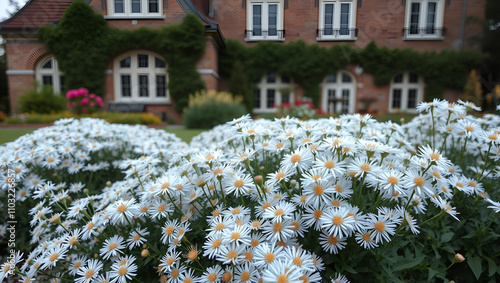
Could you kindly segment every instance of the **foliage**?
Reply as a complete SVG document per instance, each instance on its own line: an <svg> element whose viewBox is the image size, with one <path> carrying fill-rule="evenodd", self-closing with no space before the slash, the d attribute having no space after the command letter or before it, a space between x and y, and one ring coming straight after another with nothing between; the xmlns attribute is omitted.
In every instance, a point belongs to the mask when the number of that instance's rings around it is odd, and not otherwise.
<svg viewBox="0 0 500 283"><path fill-rule="evenodd" d="M22 123L39 124L49 124L64 118L86 118L84 117L98 118L102 119L110 123L125 124L157 125L162 123L160 118L150 113L129 113L107 112L101 112L89 114L75 115L72 113L65 111L66 112L51 114L25 114L21 120L19 117L9 117L6 121L7 124L18 124Z"/></svg>
<svg viewBox="0 0 500 283"><path fill-rule="evenodd" d="M211 128L217 125L225 123L246 113L244 106L241 103L242 99L241 96L233 97L233 95L227 92L203 91L189 96L189 103L183 114L183 122L187 128L200 128L202 129Z"/></svg>
<svg viewBox="0 0 500 283"><path fill-rule="evenodd" d="M249 85L248 78L242 64L240 60L236 60L234 64L231 72L229 86L229 90L232 94L237 95L241 95L243 98L243 102L246 108L247 112L252 112L254 99L252 91L250 91Z"/></svg>
<svg viewBox="0 0 500 283"><path fill-rule="evenodd" d="M90 114L98 111L102 109L104 105L102 98L93 94L89 94L88 90L84 88L79 88L81 89L68 90L66 94L66 98L67 98L69 102L67 105L70 110L74 113L78 115L85 113Z"/></svg>
<svg viewBox="0 0 500 283"><path fill-rule="evenodd" d="M45 26L39 29L39 37L56 57L65 76L68 89L88 88L90 92L103 96L104 92L105 68L110 59L126 51L136 49L146 49L154 51L163 55L168 65L169 79L169 92L175 103L175 109L180 112L187 104L187 95L205 88L204 84L196 70L195 64L203 54L205 46L204 37L204 27L197 17L191 14L186 15L181 24L166 26L160 29L153 29L144 27L133 30L125 30L108 27L102 15L95 13L83 0L76 0L68 7L59 23L55 26Z"/></svg>
<svg viewBox="0 0 500 283"><path fill-rule="evenodd" d="M363 67L365 71L374 75L374 82L378 85L388 85L395 75L404 71L410 71L415 72L424 77L426 84L426 99L430 100L441 95L443 88L463 89L465 80L470 70L481 66L485 56L478 53L467 51L459 52L455 51L429 52L421 53L408 49L389 49L385 47L377 47L373 41L363 49L357 49L347 45L336 45L328 49L314 45L307 45L301 41L284 44L269 42L261 42L252 47L247 47L236 41L228 40L226 49L220 55L219 62L221 76L229 78L236 62L240 61L250 81L258 81L267 71L274 71L282 75L290 76L295 83L305 88L305 95L312 98L314 105L318 105L320 97L319 90L319 85L328 74L334 73L350 64L357 64Z"/></svg>
<svg viewBox="0 0 500 283"><path fill-rule="evenodd" d="M0 111L0 123L5 121L7 119L7 115L2 111Z"/></svg>
<svg viewBox="0 0 500 283"><path fill-rule="evenodd" d="M109 57L109 48L113 43L109 41L109 29L102 15L96 13L82 0L78 0L73 2L65 11L60 21L55 27L49 25L39 28L39 39L46 44L51 53L55 55L61 70L65 75L65 84L68 89L76 89L82 87L88 88L92 93L96 93L100 95L104 95L105 70Z"/></svg>
<svg viewBox="0 0 500 283"><path fill-rule="evenodd" d="M469 103L454 104L439 100L418 105L421 114L405 125L375 122L370 115L349 114L336 118L301 121L295 118L253 121L247 115L196 136L189 146L164 131L137 126L113 125L97 119L64 119L0 147L0 151L7 156L15 155L21 158L1 158L0 171L6 180L0 193L4 199L8 188L16 189L16 203L21 209L16 214L20 236L25 242L15 242L24 251L30 251L30 261L18 257L12 266L4 264L0 270L0 279L10 272L29 274L38 281L49 281L54 278L70 281L83 281L87 275L96 277L110 271L108 281L131 281L151 282L181 275L191 277L194 282L220 281L242 275L242 268L256 270L251 281L275 282L310 279L309 282L347 281L364 282L368 278L382 282L440 282L452 280L495 282L500 280L498 229L500 210L500 192L496 183L500 175L499 137L500 117L493 115L474 117L466 113L475 106ZM91 260L102 266L92 272L73 269L79 260L84 269L91 267ZM30 235L35 246L23 248ZM73 148L79 148L78 155L71 154Z"/></svg>
<svg viewBox="0 0 500 283"><path fill-rule="evenodd" d="M460 99L464 101L468 101L472 102L477 105L481 105L482 103L482 92L481 83L479 79L479 76L476 70L471 70L466 82L463 93Z"/></svg>
<svg viewBox="0 0 500 283"><path fill-rule="evenodd" d="M34 88L25 91L18 99L18 104L17 108L19 112L26 113L33 113L46 114L63 111L66 107L66 101L65 97L57 93L54 93L52 86L48 85L44 85L38 88L37 84L34 84Z"/></svg>

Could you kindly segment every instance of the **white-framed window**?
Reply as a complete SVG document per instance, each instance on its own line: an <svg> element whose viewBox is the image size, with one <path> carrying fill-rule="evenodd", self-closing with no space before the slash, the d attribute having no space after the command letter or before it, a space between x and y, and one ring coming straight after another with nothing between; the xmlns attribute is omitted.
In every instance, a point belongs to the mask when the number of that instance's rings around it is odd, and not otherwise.
<svg viewBox="0 0 500 283"><path fill-rule="evenodd" d="M167 85L168 80L167 67L163 58L159 55L149 51L140 50L123 54L115 59L114 64L114 77L115 101L129 102L156 103L170 103Z"/></svg>
<svg viewBox="0 0 500 283"><path fill-rule="evenodd" d="M317 40L337 40L341 41L352 40L356 40L357 36L356 21L357 0L322 0L320 4L318 35Z"/></svg>
<svg viewBox="0 0 500 283"><path fill-rule="evenodd" d="M283 103L294 103L294 86L289 77L279 75L275 72L269 72L263 76L257 84L257 88L254 95L254 107L253 111L258 114L263 113L272 113Z"/></svg>
<svg viewBox="0 0 500 283"><path fill-rule="evenodd" d="M280 41L284 40L285 31L283 27L284 15L282 0L248 0L247 11L247 28L245 32L247 41L262 41L266 40L275 41Z"/></svg>
<svg viewBox="0 0 500 283"><path fill-rule="evenodd" d="M339 71L338 73L330 74L326 77L322 85L322 108L325 113L355 113L356 89L356 82L354 76L345 71Z"/></svg>
<svg viewBox="0 0 500 283"><path fill-rule="evenodd" d="M444 0L408 0L406 6L406 15L404 33L403 39L410 40L440 40L444 39L444 32L445 30L443 26L444 10Z"/></svg>
<svg viewBox="0 0 500 283"><path fill-rule="evenodd" d="M51 55L45 57L40 60L36 66L35 76L40 85L51 85L55 93L65 93L65 84L64 76L59 70L58 64L56 59Z"/></svg>
<svg viewBox="0 0 500 283"><path fill-rule="evenodd" d="M423 79L418 74L410 72L405 72L399 74L394 77L391 83L390 90L389 108L389 112L397 112L399 111L416 112L416 108L419 102L423 101L424 95L424 83Z"/></svg>
<svg viewBox="0 0 500 283"><path fill-rule="evenodd" d="M164 1L158 0L108 0L108 15L104 18L143 18L158 17L162 18L162 2Z"/></svg>

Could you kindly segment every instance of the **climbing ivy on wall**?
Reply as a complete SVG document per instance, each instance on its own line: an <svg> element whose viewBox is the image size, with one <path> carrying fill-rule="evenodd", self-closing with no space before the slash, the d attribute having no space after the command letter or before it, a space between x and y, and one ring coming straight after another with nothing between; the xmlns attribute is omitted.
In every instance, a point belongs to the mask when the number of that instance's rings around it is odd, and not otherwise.
<svg viewBox="0 0 500 283"><path fill-rule="evenodd" d="M167 26L160 29L153 29L144 27L134 30L125 30L110 28L107 24L102 15L96 13L83 0L76 0L66 10L60 22L55 26L45 26L39 29L39 39L46 44L50 52L54 54L65 77L66 89L85 87L99 95L104 95L105 72L107 63L116 56L128 50L139 49L147 49L163 55L168 65L169 81L168 87L170 95L174 100L176 110L181 111L187 105L188 95L205 88L204 83L196 70L196 63L203 54L205 46L203 24L193 15L187 14L181 24Z"/></svg>
<svg viewBox="0 0 500 283"><path fill-rule="evenodd" d="M219 71L222 77L229 78L235 61L240 61L243 65L249 81L258 81L267 71L274 71L282 75L290 76L295 83L304 87L306 96L310 97L317 106L320 98L319 86L328 74L335 73L350 64L361 65L365 71L374 75L374 81L376 85L388 85L394 76L403 71L412 71L424 77L426 84L426 100L441 96L443 88L462 89L468 74L471 69L480 67L485 58L482 54L468 51L459 52L455 51L429 52L421 53L408 49L389 49L385 47L377 47L373 41L363 49L359 49L343 44L327 48L316 45L307 45L301 41L284 44L268 42L262 42L252 47L247 47L236 41L228 40L227 47L219 57Z"/></svg>

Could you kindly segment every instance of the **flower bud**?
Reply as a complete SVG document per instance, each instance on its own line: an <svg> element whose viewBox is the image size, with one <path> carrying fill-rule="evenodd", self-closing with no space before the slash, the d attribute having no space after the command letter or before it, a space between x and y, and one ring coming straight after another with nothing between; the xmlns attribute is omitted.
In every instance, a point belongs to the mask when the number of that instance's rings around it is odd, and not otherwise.
<svg viewBox="0 0 500 283"><path fill-rule="evenodd" d="M462 262L465 261L465 257L459 253L458 252L455 256L455 258L458 262Z"/></svg>
<svg viewBox="0 0 500 283"><path fill-rule="evenodd" d="M145 258L146 257L149 255L149 251L147 249L143 249L141 253L141 256Z"/></svg>

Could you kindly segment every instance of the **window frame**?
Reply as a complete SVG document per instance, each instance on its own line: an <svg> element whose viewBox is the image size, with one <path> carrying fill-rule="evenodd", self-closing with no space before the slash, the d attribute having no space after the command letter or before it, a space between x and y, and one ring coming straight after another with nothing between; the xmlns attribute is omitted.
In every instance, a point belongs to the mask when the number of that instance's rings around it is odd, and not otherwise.
<svg viewBox="0 0 500 283"><path fill-rule="evenodd" d="M349 97L347 109L347 112L342 111L344 107L343 103L337 103L335 106L334 113L355 113L356 105L356 93L357 87L356 76L345 70L341 70L336 73L330 74L326 76L321 85L322 89L321 104L322 109L325 113L329 113L329 90L335 90L335 98L341 98L345 90L349 90ZM343 82L342 74L348 75L352 82ZM336 75L336 82L328 82L327 80L330 75Z"/></svg>
<svg viewBox="0 0 500 283"><path fill-rule="evenodd" d="M115 1L117 0L107 0L108 8L108 14L103 18L108 19L140 19L144 18L151 19L164 19L165 17L163 14L163 1L156 0L120 0L123 4L123 12L116 12ZM140 1L140 12L132 12L132 1ZM154 2L157 3L157 12L149 12L150 2Z"/></svg>
<svg viewBox="0 0 500 283"><path fill-rule="evenodd" d="M293 104L295 101L294 93L295 91L295 86L292 80L290 78L289 82L284 81L282 76L275 72L266 72L257 83L257 87L256 91L260 96L260 106L256 108L254 104L253 112L257 114L274 113L277 107L280 107L283 102L283 98L282 89L290 89L289 98L289 103ZM267 107L268 99L268 91L273 89L274 93L274 98L273 100L276 107ZM267 79L269 73L275 73L275 82L268 82ZM254 97L254 103L256 98Z"/></svg>
<svg viewBox="0 0 500 283"><path fill-rule="evenodd" d="M405 26L403 30L403 40L444 40L444 34L446 30L444 27L444 15L445 5L444 0L410 0L406 2L405 17ZM428 20L428 10L429 4L434 2L436 3L436 7L434 23L434 28L433 26L434 33L427 33L426 31L429 27L427 26ZM421 4L420 5L418 19L417 33L412 33L412 5L417 3Z"/></svg>
<svg viewBox="0 0 500 283"><path fill-rule="evenodd" d="M421 75L411 72L407 71L398 74L392 78L390 86L389 101L388 109L390 113L398 112L402 112L417 113L416 107L420 102L424 100L425 82ZM415 103L415 108L408 108L408 104L410 93L410 91L416 89L417 91L417 95ZM401 95L400 100L401 108L394 108L393 105L394 99L393 95L395 90L401 90ZM414 83L410 82L410 74L416 74L418 77L418 81ZM402 81L397 83L393 80L402 73Z"/></svg>
<svg viewBox="0 0 500 283"><path fill-rule="evenodd" d="M50 84L53 88L54 93L59 93L64 94L65 90L61 88L65 85L60 81L64 81L64 75L59 69L58 63L56 59L53 55L46 55L41 58L37 63L35 69L35 78L38 83L40 88L44 85L43 82L43 78L46 76L50 76L53 84ZM52 60L52 65L50 69L42 69L42 65L44 65L48 60Z"/></svg>
<svg viewBox="0 0 500 283"><path fill-rule="evenodd" d="M285 41L284 18L284 5L283 0L247 0L247 14L245 36L245 41ZM277 35L266 35L265 32L269 32L269 5L277 5L277 12L276 27ZM261 35L254 35L254 30L253 28L254 24L253 19L254 21L253 13L255 5L261 5L262 8L261 13Z"/></svg>
<svg viewBox="0 0 500 283"><path fill-rule="evenodd" d="M114 60L113 82L114 86L114 101L125 102L151 104L171 104L171 101L168 89L168 85L169 81L168 76L168 67L164 58L158 54L150 51L142 50L129 51L118 56ZM130 76L129 88L130 96L123 96L122 76ZM157 76L165 76L164 84L165 86L164 96L158 96ZM149 96L141 96L140 77L146 75L147 77L148 87L146 91ZM148 55L148 67L139 67L139 55ZM121 67L121 61L130 57L129 67ZM156 59L157 58L165 62L165 67L156 67Z"/></svg>
<svg viewBox="0 0 500 283"><path fill-rule="evenodd" d="M357 10L357 0L320 0L319 10L320 8L319 14L317 36L316 41L357 41L357 30L356 26ZM349 33L346 35L340 35L341 27L341 5L349 3L350 5L349 24L348 29ZM334 5L332 25L332 35L325 35L325 21L326 5L330 4ZM337 29L338 33L336 34Z"/></svg>

